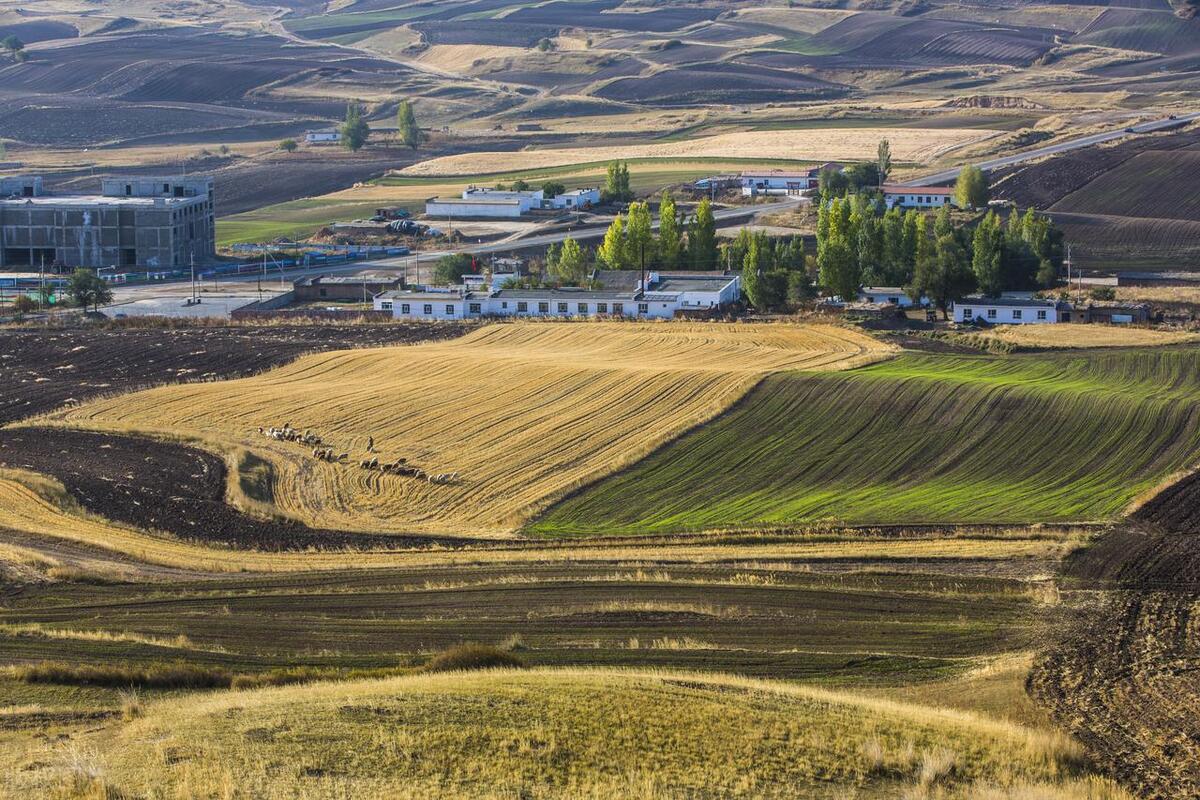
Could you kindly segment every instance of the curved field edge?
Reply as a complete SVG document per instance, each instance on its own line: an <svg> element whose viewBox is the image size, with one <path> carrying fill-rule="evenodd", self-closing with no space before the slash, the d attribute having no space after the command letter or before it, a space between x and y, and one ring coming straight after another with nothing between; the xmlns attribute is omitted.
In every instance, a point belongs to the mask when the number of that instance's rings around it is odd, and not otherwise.
<svg viewBox="0 0 1200 800"><path fill-rule="evenodd" d="M848 329L817 325L640 324L618 323L521 323L486 326L452 342L313 355L262 375L229 382L172 386L95 402L55 415L54 423L117 433L152 430L162 436L192 440L223 455L247 451L272 466L271 490L251 499L231 485L231 498L260 514L269 511L261 498L271 496L274 512L314 527L351 531L505 536L570 489L633 463L677 435L715 417L771 372L795 369L845 369L891 356L895 349ZM257 435L256 428L287 423L316 432L338 451L349 453L348 463L332 464L311 458L310 448ZM401 458L432 473L457 474L443 484L358 468L372 439L380 462Z"/></svg>
<svg viewBox="0 0 1200 800"><path fill-rule="evenodd" d="M100 765L104 789L137 796L152 789L206 796L233 785L253 796L324 796L334 791L364 798L445 796L488 798L504 796L649 798L695 793L727 797L782 797L854 787L866 797L895 797L902 786L936 784L944 797L976 796L983 786L1003 797L1021 797L1034 786L1056 798L1078 785L1103 786L1082 766L1077 746L1066 736L964 712L812 687L708 673L579 669L499 670L308 685L165 700L147 706L140 717L78 738L74 744ZM36 765L10 778L34 789L48 771Z"/></svg>
<svg viewBox="0 0 1200 800"><path fill-rule="evenodd" d="M391 551L262 552L206 546L119 525L78 508L59 482L39 474L0 468L0 541L30 552L45 552L53 559L54 548L46 545L60 542L80 546L85 554L79 566L111 572L136 571L128 560L157 567L213 573L288 572L409 567L511 565L567 562L578 564L623 564L667 558L673 563L712 564L734 561L766 564L858 558L878 561L929 558L1000 560L1015 558L1058 558L1064 546L1073 547L1087 531L1058 532L1051 530L1003 530L978 533L959 532L953 536L885 533L881 536L861 531L823 531L804 536L746 535L658 540L644 537L634 541L599 540L595 542L488 543L472 549L439 547Z"/></svg>
<svg viewBox="0 0 1200 800"><path fill-rule="evenodd" d="M1029 523L1112 519L1168 477L1193 467L1200 442L1200 382L1200 352L1190 348L1157 348L976 357L910 354L839 375L776 374L768 377L720 419L668 444L644 460L563 500L527 527L529 533L542 536L681 532L711 529L790 527L818 524Z"/></svg>

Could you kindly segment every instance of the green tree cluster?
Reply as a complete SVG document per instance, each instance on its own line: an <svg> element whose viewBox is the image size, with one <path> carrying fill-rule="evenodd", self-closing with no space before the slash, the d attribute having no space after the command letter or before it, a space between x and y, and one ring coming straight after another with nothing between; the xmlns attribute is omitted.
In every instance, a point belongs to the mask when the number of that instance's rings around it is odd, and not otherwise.
<svg viewBox="0 0 1200 800"><path fill-rule="evenodd" d="M443 285L453 285L461 283L464 276L474 272L474 260L470 254L459 253L443 256L436 263L434 269L434 282Z"/></svg>
<svg viewBox="0 0 1200 800"><path fill-rule="evenodd" d="M812 282L807 273L803 239L798 236L787 239L775 239L760 231L755 233L744 227L735 239L723 246L726 252L726 260L741 265L742 289L748 302L760 311L780 309L809 299L813 292Z"/></svg>
<svg viewBox="0 0 1200 800"><path fill-rule="evenodd" d="M983 171L977 166L966 166L961 171L958 177L955 188L955 202L958 207L964 209L984 208L987 204L989 197L988 181Z"/></svg>
<svg viewBox="0 0 1200 800"><path fill-rule="evenodd" d="M1062 234L1046 216L1037 214L1031 207L1023 214L1016 208L1010 214L1006 224L995 211L991 211L977 224L972 240L972 268L979 290L987 296L996 297L1005 291L1050 288L1056 283L1062 260Z"/></svg>
<svg viewBox="0 0 1200 800"><path fill-rule="evenodd" d="M107 283L91 269L79 268L74 271L67 285L67 293L76 304L85 310L89 305L96 309L101 305L106 305L112 301L113 294Z"/></svg>
<svg viewBox="0 0 1200 800"><path fill-rule="evenodd" d="M648 202L635 202L630 205L627 215L616 215L596 253L597 264L607 269L638 269L644 264L647 268L713 270L721 266L716 237L715 217L709 199L703 199L698 205L695 215L685 222L670 194L665 190L661 196L659 211L659 229L656 235L653 229L653 218Z"/></svg>
<svg viewBox="0 0 1200 800"><path fill-rule="evenodd" d="M296 140L291 138L286 138L281 140L278 146L280 150L289 153L295 152L298 148L298 144Z"/></svg>
<svg viewBox="0 0 1200 800"><path fill-rule="evenodd" d="M358 101L348 102L344 121L340 128L341 139L343 146L352 151L356 152L364 146L370 134L370 129L362 114L362 109Z"/></svg>
<svg viewBox="0 0 1200 800"><path fill-rule="evenodd" d="M630 182L630 174L627 162L614 161L607 164L606 181L601 193L602 202L626 202L632 200L634 196Z"/></svg>
<svg viewBox="0 0 1200 800"><path fill-rule="evenodd" d="M933 220L931 233L929 215L919 210L894 208L884 211L878 199L860 193L826 200L818 208L816 258L820 282L829 294L848 299L856 296L859 285L903 286L914 300L924 295L944 310L951 301L977 288L993 297L1005 291L1049 288L1055 284L1062 259L1062 234L1047 217L1032 211L1014 211L1005 223L994 211L984 216L972 231L956 220L949 205L940 208Z"/></svg>

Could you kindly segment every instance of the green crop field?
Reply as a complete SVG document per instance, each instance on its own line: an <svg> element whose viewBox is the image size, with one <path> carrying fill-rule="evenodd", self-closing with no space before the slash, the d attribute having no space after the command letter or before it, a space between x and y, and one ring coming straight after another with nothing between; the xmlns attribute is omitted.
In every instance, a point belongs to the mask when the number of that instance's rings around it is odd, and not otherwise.
<svg viewBox="0 0 1200 800"><path fill-rule="evenodd" d="M721 419L690 433L631 467L565 499L529 527L540 535L651 532L731 527L783 526L824 521L883 523L1029 522L1101 520L1117 516L1135 497L1192 463L1199 440L1200 355L1194 350L1159 350L996 356L909 355L852 372L817 376L795 373L770 376Z"/></svg>

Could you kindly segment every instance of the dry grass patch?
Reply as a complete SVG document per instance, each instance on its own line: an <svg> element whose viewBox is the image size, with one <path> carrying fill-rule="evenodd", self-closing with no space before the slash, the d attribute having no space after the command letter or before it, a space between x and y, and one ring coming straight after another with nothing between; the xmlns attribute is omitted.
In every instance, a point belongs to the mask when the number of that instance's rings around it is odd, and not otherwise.
<svg viewBox="0 0 1200 800"><path fill-rule="evenodd" d="M734 132L678 142L639 145L542 149L513 152L475 152L436 158L405 167L399 174L414 176L469 175L633 158L773 158L795 160L874 159L880 139L889 139L896 160L927 163L958 147L982 141L1000 132L988 129L839 128Z"/></svg>
<svg viewBox="0 0 1200 800"><path fill-rule="evenodd" d="M487 535L506 535L559 495L635 461L666 441L722 412L767 374L782 370L839 370L886 358L893 351L856 332L828 326L770 325L579 323L531 323L487 326L449 343L317 354L256 377L226 382L176 385L96 402L59 415L68 424L115 431L146 431L198 441L223 452L247 450L274 464L273 498L279 512L317 527L364 531L405 531ZM311 458L311 448L260 436L257 427L288 424L317 432L337 452L350 452L350 464L331 464ZM457 480L443 484L362 469L358 465L372 436L380 463L402 458L431 473L458 473Z"/></svg>
<svg viewBox="0 0 1200 800"><path fill-rule="evenodd" d="M858 797L899 797L906 789L938 788L941 797L969 797L977 785L1040 787L1047 797L1081 779L1077 747L1063 736L959 712L795 685L709 674L636 672L578 669L457 673L215 694L150 704L118 728L105 730L75 744L81 749L96 748L96 774L115 790L135 796L154 791L166 796L221 796L224 788L237 787L232 797L351 796L359 798L497 797L650 798L693 796L780 798L854 791ZM61 776L33 770L9 777L10 787L36 791Z"/></svg>
<svg viewBox="0 0 1200 800"><path fill-rule="evenodd" d="M1169 345L1200 341L1200 334L1190 332L1161 330L1137 327L1106 325L1058 324L1054 325L1029 325L1001 326L979 334L980 337L991 338L1020 347L1037 348L1075 348L1130 347Z"/></svg>

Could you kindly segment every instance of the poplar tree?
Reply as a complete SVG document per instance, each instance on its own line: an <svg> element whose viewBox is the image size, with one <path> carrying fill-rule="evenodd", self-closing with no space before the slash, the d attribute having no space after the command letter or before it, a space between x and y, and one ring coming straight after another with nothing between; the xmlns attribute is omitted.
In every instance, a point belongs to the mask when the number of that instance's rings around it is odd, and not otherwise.
<svg viewBox="0 0 1200 800"><path fill-rule="evenodd" d="M630 205L625 233L628 259L637 267L652 263L654 258L654 243L652 229L652 218L647 202L635 202Z"/></svg>
<svg viewBox="0 0 1200 800"><path fill-rule="evenodd" d="M398 134L401 142L408 147L415 149L419 146L423 137L418 125L411 105L408 100L402 100L399 105L397 112Z"/></svg>
<svg viewBox="0 0 1200 800"><path fill-rule="evenodd" d="M624 217L618 214L611 224L597 253L598 258L611 269L627 269L630 264L625 232Z"/></svg>
<svg viewBox="0 0 1200 800"><path fill-rule="evenodd" d="M706 197L699 202L694 218L689 226L688 239L688 245L694 268L700 270L711 270L717 268L717 249L715 220L710 201Z"/></svg>
<svg viewBox="0 0 1200 800"><path fill-rule="evenodd" d="M675 201L669 192L664 190L661 197L658 251L659 258L664 268L669 269L675 269L679 264L682 244Z"/></svg>

